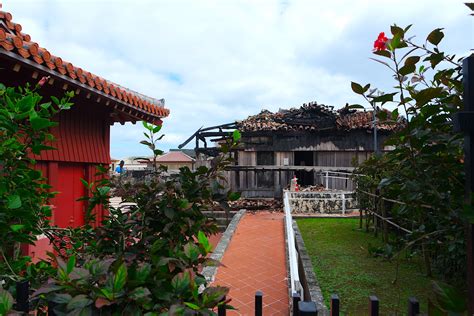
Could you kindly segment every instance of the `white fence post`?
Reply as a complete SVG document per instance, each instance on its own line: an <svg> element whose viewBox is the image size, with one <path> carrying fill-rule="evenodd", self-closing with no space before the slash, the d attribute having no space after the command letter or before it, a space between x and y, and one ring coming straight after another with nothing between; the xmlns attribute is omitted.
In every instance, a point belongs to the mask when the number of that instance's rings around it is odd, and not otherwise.
<svg viewBox="0 0 474 316"><path fill-rule="evenodd" d="M345 215L346 209L346 202L345 193L342 193L342 214Z"/></svg>
<svg viewBox="0 0 474 316"><path fill-rule="evenodd" d="M326 177L325 182L325 187L327 191L328 188L328 182L329 176L328 175L328 171L326 171L325 174L325 179Z"/></svg>

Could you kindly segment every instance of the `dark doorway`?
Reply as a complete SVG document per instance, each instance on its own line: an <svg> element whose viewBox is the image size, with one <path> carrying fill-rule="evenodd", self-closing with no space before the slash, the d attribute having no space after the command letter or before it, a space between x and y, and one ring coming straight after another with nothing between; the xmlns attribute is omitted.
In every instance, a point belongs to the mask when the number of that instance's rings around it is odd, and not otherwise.
<svg viewBox="0 0 474 316"><path fill-rule="evenodd" d="M294 151L294 166L314 166L314 156L312 151ZM309 171L299 170L294 173L298 179L298 184L302 186L314 185L314 171Z"/></svg>
<svg viewBox="0 0 474 316"><path fill-rule="evenodd" d="M261 188L272 188L274 185L274 179L273 172L271 171L260 171L258 172L257 173L257 186ZM257 152L257 165L262 166L273 166L274 164L274 152L268 151L261 151Z"/></svg>

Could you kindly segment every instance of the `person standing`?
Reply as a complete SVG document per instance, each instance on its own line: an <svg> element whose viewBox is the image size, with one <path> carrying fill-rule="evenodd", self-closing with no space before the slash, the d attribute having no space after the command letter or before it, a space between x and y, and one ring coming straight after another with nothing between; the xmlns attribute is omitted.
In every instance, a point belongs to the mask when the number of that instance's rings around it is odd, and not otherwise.
<svg viewBox="0 0 474 316"><path fill-rule="evenodd" d="M122 159L117 167L116 166L115 172L119 174L123 174L126 170L124 167L124 162Z"/></svg>

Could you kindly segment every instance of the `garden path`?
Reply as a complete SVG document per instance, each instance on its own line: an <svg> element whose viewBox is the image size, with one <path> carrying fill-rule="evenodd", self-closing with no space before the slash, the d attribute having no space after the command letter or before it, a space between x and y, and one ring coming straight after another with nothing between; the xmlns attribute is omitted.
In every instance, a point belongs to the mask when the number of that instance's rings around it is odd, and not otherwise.
<svg viewBox="0 0 474 316"><path fill-rule="evenodd" d="M256 214L246 213L240 221L221 262L224 266L218 268L213 285L222 285L230 288L229 297L233 300L229 303L239 311L228 311L228 315L254 315L255 292L259 290L263 292L263 315L289 315L289 304L284 227L284 213L258 212Z"/></svg>

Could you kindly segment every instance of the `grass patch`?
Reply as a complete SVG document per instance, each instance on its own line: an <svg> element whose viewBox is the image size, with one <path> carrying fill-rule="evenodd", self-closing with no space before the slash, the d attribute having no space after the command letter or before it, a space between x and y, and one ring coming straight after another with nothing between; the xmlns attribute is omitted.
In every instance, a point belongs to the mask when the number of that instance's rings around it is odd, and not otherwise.
<svg viewBox="0 0 474 316"><path fill-rule="evenodd" d="M421 263L412 259L400 258L399 263L398 277L396 283L396 260L390 261L370 256L367 249L369 244L381 246L382 242L371 234L359 229L359 219L324 219L314 218L312 219L298 219L297 222L312 262L317 279L325 299L326 305L329 306L330 294L337 293L341 300L341 311L348 315L367 315L368 309L368 297L376 294L380 301L381 315L405 315L407 311L407 302L409 297L414 296L420 301L422 310L426 311L431 279L424 274Z"/></svg>

